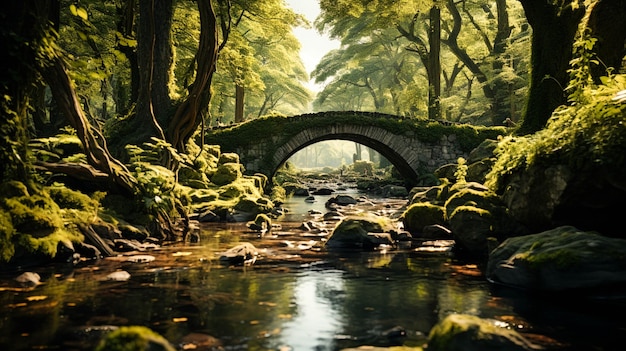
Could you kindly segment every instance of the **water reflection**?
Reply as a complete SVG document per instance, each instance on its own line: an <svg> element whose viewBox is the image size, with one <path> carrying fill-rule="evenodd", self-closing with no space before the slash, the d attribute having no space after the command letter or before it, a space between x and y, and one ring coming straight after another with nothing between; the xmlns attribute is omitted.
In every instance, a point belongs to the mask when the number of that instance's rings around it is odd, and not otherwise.
<svg viewBox="0 0 626 351"><path fill-rule="evenodd" d="M296 308L294 319L286 323L279 339L281 345L285 345L294 350L333 350L335 338L342 329L345 322L341 312L340 297L344 288L342 272L335 270L327 270L325 271L308 271L298 276L293 298L293 302Z"/></svg>
<svg viewBox="0 0 626 351"><path fill-rule="evenodd" d="M252 268L224 267L216 259L221 251L243 241L249 241L261 247L283 239L262 238L245 231L245 224L207 224L200 245L170 245L151 253L156 260L142 263L129 261L125 256L111 258L79 267L44 267L38 270L44 284L33 287L18 286L13 281L14 275L6 273L0 277L0 350L33 350L37 349L92 350L100 337L113 326L130 325L148 326L163 335L180 349L184 349L184 340L215 337L226 350L337 350L364 345L387 346L402 343L406 345L422 345L433 325L451 313L465 313L498 320L523 332L546 335L569 343L571 349L611 350L609 345L626 343L626 325L622 319L625 305L573 298L554 300L490 286L480 274L480 269L456 261L448 254L411 251L345 252L340 253L303 251L281 247L283 251L302 259L281 261L271 257L279 245L261 249L266 254ZM107 274L123 269L132 275L128 281L108 281ZM405 339L390 338L387 331L397 327L407 332ZM305 216L307 206L297 212Z"/></svg>

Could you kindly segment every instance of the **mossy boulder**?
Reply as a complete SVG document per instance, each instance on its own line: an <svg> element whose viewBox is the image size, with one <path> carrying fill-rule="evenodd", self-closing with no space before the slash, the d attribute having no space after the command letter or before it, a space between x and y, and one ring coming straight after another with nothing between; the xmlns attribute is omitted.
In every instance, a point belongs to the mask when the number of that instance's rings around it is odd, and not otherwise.
<svg viewBox="0 0 626 351"><path fill-rule="evenodd" d="M612 286L618 284L622 285L626 283L626 240L606 237L594 232L583 231L571 226L562 226L544 232L507 239L491 252L489 256L486 275L490 281L527 290L546 291L561 291L571 289L586 289Z"/></svg>
<svg viewBox="0 0 626 351"><path fill-rule="evenodd" d="M219 186L227 185L242 177L242 166L237 163L225 163L219 165L216 171L211 178L211 182Z"/></svg>
<svg viewBox="0 0 626 351"><path fill-rule="evenodd" d="M487 256L489 252L489 238L496 237L497 219L487 210L473 206L458 206L452 214L449 220L449 224L456 244L456 248L460 250L465 254L472 257L482 258Z"/></svg>
<svg viewBox="0 0 626 351"><path fill-rule="evenodd" d="M409 231L411 234L422 233L424 228L425 227L431 225L442 225L446 224L445 219L445 209L441 206L440 206L426 202L419 202L411 205L404 212L401 217L405 230Z"/></svg>
<svg viewBox="0 0 626 351"><path fill-rule="evenodd" d="M243 214L248 214L244 217L248 217L253 218L258 214L263 213L269 213L274 206L271 200L263 197L257 198L250 196L242 196L234 207L234 210Z"/></svg>
<svg viewBox="0 0 626 351"><path fill-rule="evenodd" d="M446 216L449 219L456 208L460 206L470 205L491 211L497 207L504 207L502 201L498 195L481 184L473 182L452 185L448 191L449 197L444 204Z"/></svg>
<svg viewBox="0 0 626 351"><path fill-rule="evenodd" d="M498 325L495 320L485 319L476 316L464 314L450 314L432 328L429 335L427 346L427 351L518 351L541 350L540 346L534 344L528 340L521 334L514 330Z"/></svg>
<svg viewBox="0 0 626 351"><path fill-rule="evenodd" d="M391 228L385 218L373 215L359 217L350 217L342 219L333 230L325 244L326 247L332 249L357 249L372 250L382 244L394 244L389 232Z"/></svg>
<svg viewBox="0 0 626 351"><path fill-rule="evenodd" d="M102 339L95 349L95 351L175 351L176 349L162 336L146 327L140 326L124 326L109 333Z"/></svg>
<svg viewBox="0 0 626 351"><path fill-rule="evenodd" d="M82 210L95 212L99 205L97 197L91 196L59 185L46 188L52 200L62 208Z"/></svg>
<svg viewBox="0 0 626 351"><path fill-rule="evenodd" d="M229 163L234 163L238 164L240 163L240 159L238 154L234 153L222 153L219 157L218 162L218 166L223 165Z"/></svg>

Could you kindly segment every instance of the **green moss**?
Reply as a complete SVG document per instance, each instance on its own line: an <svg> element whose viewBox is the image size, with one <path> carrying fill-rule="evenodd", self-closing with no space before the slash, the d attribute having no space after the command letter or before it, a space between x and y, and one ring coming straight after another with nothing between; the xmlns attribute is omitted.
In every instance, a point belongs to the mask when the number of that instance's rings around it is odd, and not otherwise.
<svg viewBox="0 0 626 351"><path fill-rule="evenodd" d="M11 216L13 225L18 232L31 234L40 237L51 234L55 229L63 226L63 221L60 214L60 208L48 197L38 194L25 197L17 197L4 200L4 206Z"/></svg>
<svg viewBox="0 0 626 351"><path fill-rule="evenodd" d="M500 202L500 198L492 191L485 191L469 188L462 188L448 198L444 205L446 217L447 219L451 218L453 212L460 206L467 205L471 205L489 210L495 207L496 204Z"/></svg>
<svg viewBox="0 0 626 351"><path fill-rule="evenodd" d="M215 184L220 186L229 184L242 177L241 165L237 163L225 163L220 165L219 165L216 171L211 178L211 182Z"/></svg>
<svg viewBox="0 0 626 351"><path fill-rule="evenodd" d="M427 202L419 203L415 203L409 206L402 215L402 220L405 230L406 230L412 233L418 233L422 232L423 228L428 225L440 224L441 225L445 224L444 213L444 208Z"/></svg>
<svg viewBox="0 0 626 351"><path fill-rule="evenodd" d="M560 108L555 111L544 129L532 135L502 138L496 150L497 160L487 177L485 184L499 193L503 192L510 174L521 172L534 165L538 166L556 164L566 164L573 173L581 173L604 168L618 171L617 177L623 176L626 169L626 129L623 124L626 119L626 102L619 103L614 100L618 93L626 89L626 74L617 74L609 78L603 77L603 85L586 87L576 98L581 100L570 106Z"/></svg>
<svg viewBox="0 0 626 351"><path fill-rule="evenodd" d="M240 163L239 156L238 154L234 153L222 153L219 157L218 162L218 166L223 164L232 163L236 164Z"/></svg>
<svg viewBox="0 0 626 351"><path fill-rule="evenodd" d="M65 186L59 184L48 188L47 190L53 200L62 208L82 210L95 213L99 205L99 199L103 197L103 194L95 194L91 196L82 193L65 187Z"/></svg>
<svg viewBox="0 0 626 351"><path fill-rule="evenodd" d="M12 240L15 234L15 230L13 226L10 214L0 209L0 261L9 261L13 256L15 252L15 248L14 244Z"/></svg>
<svg viewBox="0 0 626 351"><path fill-rule="evenodd" d="M95 351L147 351L151 350L174 351L175 349L167 340L155 332L146 327L140 326L125 326L113 331L106 335L104 339L99 343L95 349Z"/></svg>

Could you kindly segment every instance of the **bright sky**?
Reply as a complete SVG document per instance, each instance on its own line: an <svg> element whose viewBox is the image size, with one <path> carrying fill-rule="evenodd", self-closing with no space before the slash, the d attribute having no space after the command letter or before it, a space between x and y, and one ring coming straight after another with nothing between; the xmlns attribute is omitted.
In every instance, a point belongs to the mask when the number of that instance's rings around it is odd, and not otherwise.
<svg viewBox="0 0 626 351"><path fill-rule="evenodd" d="M339 41L331 40L327 37L320 34L313 28L308 29L300 28L294 28L294 34L301 43L300 55L307 71L310 74L314 69L324 55L331 50L340 47ZM312 25L320 12L319 0L285 0L286 4L290 7L297 13L304 15ZM322 88L311 81L308 87L314 91L318 91Z"/></svg>

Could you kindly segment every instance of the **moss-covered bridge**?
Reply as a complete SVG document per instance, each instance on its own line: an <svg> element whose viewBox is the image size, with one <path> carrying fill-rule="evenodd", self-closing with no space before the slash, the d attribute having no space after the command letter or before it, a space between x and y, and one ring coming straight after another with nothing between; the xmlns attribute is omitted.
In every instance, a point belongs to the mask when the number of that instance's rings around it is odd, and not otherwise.
<svg viewBox="0 0 626 351"><path fill-rule="evenodd" d="M351 112L325 112L288 117L274 116L260 118L225 128L217 128L207 131L205 141L208 144L220 145L222 152L234 152L238 154L247 174L262 173L271 178L282 164L298 151L315 143L326 140L347 140L356 142L374 149L390 161L409 184L415 182L420 174L430 172L445 164L455 163L459 157L467 157L468 153L485 139L495 138L507 131L502 127L478 127L469 125L411 119L386 114L349 111Z"/></svg>

